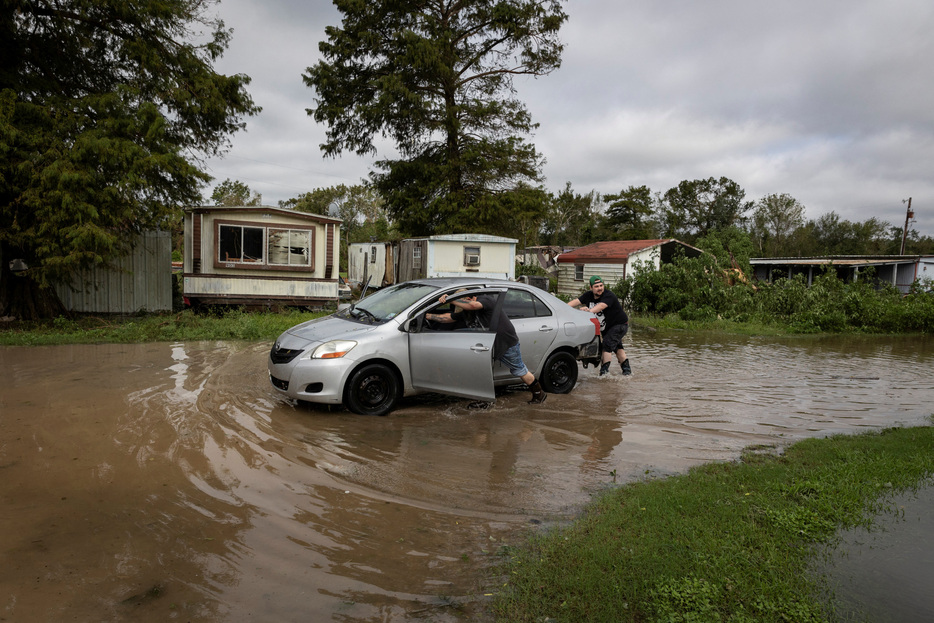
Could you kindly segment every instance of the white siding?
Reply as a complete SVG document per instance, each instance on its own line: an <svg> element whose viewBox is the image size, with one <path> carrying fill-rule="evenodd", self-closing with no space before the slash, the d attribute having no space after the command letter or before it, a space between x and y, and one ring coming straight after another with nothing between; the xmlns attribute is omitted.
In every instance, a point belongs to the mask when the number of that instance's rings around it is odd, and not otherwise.
<svg viewBox="0 0 934 623"><path fill-rule="evenodd" d="M575 297L589 289L589 280L591 276L596 275L600 276L608 287L614 287L616 282L628 275L626 264L585 263L583 269L583 280L575 280L575 265L571 263L559 263L557 290L559 294Z"/></svg>

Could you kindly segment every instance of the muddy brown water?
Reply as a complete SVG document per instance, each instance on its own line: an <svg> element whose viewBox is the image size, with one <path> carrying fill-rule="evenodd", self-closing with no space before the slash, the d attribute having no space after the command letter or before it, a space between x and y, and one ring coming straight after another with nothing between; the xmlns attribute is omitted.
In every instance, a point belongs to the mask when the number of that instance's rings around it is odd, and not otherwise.
<svg viewBox="0 0 934 623"><path fill-rule="evenodd" d="M748 445L778 446L801 438L926 422L934 409L934 341L930 338L763 338L662 335L637 327L626 341L634 376L601 378L587 368L571 395L551 395L543 406L528 406L526 392L504 391L489 408L471 408L469 401L432 396L408 399L389 417L360 417L341 410L293 404L278 397L268 383L265 365L270 343L217 342L0 348L0 621L481 621L498 581L491 570L504 547L521 543L527 533L573 517L594 492L613 483L680 472L702 462L732 460Z"/></svg>

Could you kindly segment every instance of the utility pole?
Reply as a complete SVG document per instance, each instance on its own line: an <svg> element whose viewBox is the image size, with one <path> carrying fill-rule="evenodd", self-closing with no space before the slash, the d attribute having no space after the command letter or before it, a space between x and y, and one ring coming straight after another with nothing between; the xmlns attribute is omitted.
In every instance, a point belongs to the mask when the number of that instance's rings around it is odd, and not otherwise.
<svg viewBox="0 0 934 623"><path fill-rule="evenodd" d="M906 219L903 231L903 235L900 252L900 255L904 255L905 251L909 222L914 216L913 212L911 208L911 203L912 199L910 196L907 202L907 210Z"/></svg>

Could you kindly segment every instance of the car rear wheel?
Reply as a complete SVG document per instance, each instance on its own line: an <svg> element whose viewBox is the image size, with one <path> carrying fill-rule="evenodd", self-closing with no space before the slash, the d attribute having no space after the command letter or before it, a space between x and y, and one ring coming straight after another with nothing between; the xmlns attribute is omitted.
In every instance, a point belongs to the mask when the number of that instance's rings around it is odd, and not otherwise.
<svg viewBox="0 0 934 623"><path fill-rule="evenodd" d="M579 371L577 361L572 355L566 352L556 352L547 359L541 375L540 381L544 389L549 393L564 394L569 393L576 384Z"/></svg>
<svg viewBox="0 0 934 623"><path fill-rule="evenodd" d="M362 367L353 373L345 389L345 403L349 410L355 413L363 415L385 415L394 409L399 400L401 392L400 383L394 372L387 365L374 363Z"/></svg>

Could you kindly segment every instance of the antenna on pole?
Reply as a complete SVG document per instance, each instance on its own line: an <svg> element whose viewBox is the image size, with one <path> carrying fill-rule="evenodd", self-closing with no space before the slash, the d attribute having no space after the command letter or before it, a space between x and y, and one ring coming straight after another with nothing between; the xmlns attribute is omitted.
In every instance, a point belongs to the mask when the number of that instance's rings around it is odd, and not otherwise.
<svg viewBox="0 0 934 623"><path fill-rule="evenodd" d="M903 231L903 235L900 252L900 255L904 255L908 230L909 222L914 216L914 214L911 208L911 203L912 199L910 196L907 202L907 209L906 219ZM903 204L907 201L903 200Z"/></svg>

